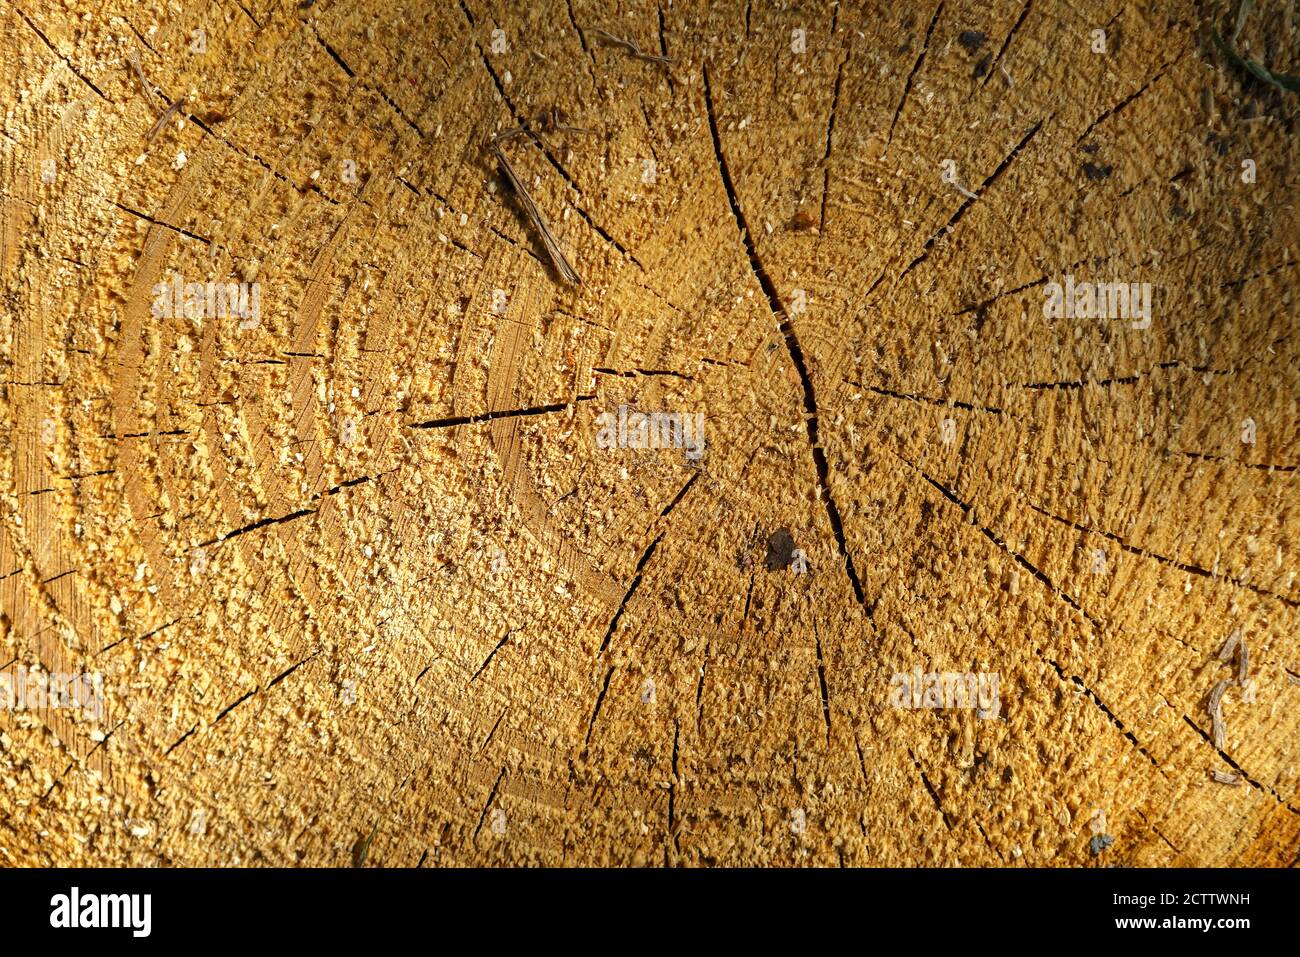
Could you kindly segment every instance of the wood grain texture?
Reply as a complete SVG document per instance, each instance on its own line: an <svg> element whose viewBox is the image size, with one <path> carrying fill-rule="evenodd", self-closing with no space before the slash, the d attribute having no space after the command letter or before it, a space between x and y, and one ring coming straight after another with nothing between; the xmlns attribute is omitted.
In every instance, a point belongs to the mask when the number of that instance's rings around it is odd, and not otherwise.
<svg viewBox="0 0 1300 957"><path fill-rule="evenodd" d="M60 707L0 713L0 859L9 864L438 866L472 864L1295 865L1300 852L1298 565L1297 98L1243 76L1209 41L1232 22L1227 5L1026 0L856 3L330 0L88 4L0 0L0 666L105 676L103 716ZM1046 318L1044 290L1065 278L1152 283L1150 328L1115 320ZM597 448L598 417L620 408L704 414L707 451ZM890 707L891 676L915 670L997 673L1000 713ZM259 317L157 315L155 286L180 281L258 284ZM583 284L563 283L491 154L491 136L522 124L509 159ZM1294 7L1252 13L1240 42L1273 69L1296 72ZM1214 747L1210 691L1238 669L1217 654L1234 631L1248 647L1247 679L1223 695L1224 747ZM808 573L767 566L767 542L782 528L807 556ZM550 110L593 134L545 131ZM160 113L185 100L151 140Z"/></svg>

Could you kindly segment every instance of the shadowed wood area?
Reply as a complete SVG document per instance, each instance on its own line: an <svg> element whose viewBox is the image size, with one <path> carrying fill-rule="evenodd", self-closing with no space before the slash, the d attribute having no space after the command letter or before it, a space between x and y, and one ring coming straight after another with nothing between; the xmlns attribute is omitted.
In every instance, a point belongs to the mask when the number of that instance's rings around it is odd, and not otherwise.
<svg viewBox="0 0 1300 957"><path fill-rule="evenodd" d="M0 0L0 692L0 862L49 865L1295 865L1300 852L1300 684L1296 187L1299 98L1235 67L1209 35L1235 32L1230 4L940 0L936 3L251 1L103 3ZM1259 5L1232 43L1273 70L1297 74L1295 5ZM642 414L661 413L663 445L636 448ZM71 701L35 691L44 676L79 676ZM1083 284L1118 284L1091 313Z"/></svg>

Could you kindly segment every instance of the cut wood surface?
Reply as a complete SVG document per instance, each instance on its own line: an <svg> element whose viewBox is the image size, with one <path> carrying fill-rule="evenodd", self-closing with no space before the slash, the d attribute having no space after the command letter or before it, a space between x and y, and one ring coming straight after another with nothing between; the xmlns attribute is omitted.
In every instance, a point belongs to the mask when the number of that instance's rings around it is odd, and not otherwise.
<svg viewBox="0 0 1300 957"><path fill-rule="evenodd" d="M0 0L0 665L12 692L0 713L0 862L12 865L1295 865L1300 852L1300 725L1297 262L1298 96L1251 77L1213 44L1212 29L1273 71L1299 73L1294 4L1258 4L1236 37L1229 3L941 0L937 3L254 0L106 3ZM1055 288L1149 282L1149 316L1052 311ZM638 414L703 419L702 446L634 448ZM935 672L997 680L992 706L926 699ZM35 675L102 676L102 695L32 703ZM526 208L528 201L581 282L568 282Z"/></svg>

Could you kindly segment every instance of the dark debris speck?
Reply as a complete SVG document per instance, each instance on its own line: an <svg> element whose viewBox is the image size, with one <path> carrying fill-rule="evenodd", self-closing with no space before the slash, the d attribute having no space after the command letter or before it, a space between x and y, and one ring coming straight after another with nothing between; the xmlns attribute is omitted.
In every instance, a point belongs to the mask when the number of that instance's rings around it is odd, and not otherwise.
<svg viewBox="0 0 1300 957"><path fill-rule="evenodd" d="M1089 180L1094 181L1099 181L1108 178L1113 171L1113 167L1109 165L1100 165L1089 162L1085 162L1082 167L1084 173Z"/></svg>
<svg viewBox="0 0 1300 957"><path fill-rule="evenodd" d="M794 541L789 529L781 528L772 534L768 540L765 564L768 571L776 571L788 567L793 557Z"/></svg>
<svg viewBox="0 0 1300 957"><path fill-rule="evenodd" d="M1212 131L1207 131L1205 142L1214 149L1219 156L1226 156L1236 139L1232 137L1223 137Z"/></svg>
<svg viewBox="0 0 1300 957"><path fill-rule="evenodd" d="M987 41L987 37L983 32L971 30L965 30L958 37L958 42L965 48L968 53L972 55L984 45Z"/></svg>
<svg viewBox="0 0 1300 957"><path fill-rule="evenodd" d="M1106 834L1100 834L1092 837L1090 841L1089 848L1092 855L1097 856L1114 844L1114 838Z"/></svg>

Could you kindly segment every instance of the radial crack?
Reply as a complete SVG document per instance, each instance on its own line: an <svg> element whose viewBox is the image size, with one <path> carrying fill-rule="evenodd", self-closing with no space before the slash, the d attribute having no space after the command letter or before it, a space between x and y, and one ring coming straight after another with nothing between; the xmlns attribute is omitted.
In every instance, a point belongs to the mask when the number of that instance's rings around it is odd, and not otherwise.
<svg viewBox="0 0 1300 957"><path fill-rule="evenodd" d="M943 0L937 6L928 27L922 49L915 62L906 80L902 94L893 116L887 136L886 145L891 144L895 128L903 110L911 89L915 77L921 68L927 55L931 36L944 6Z"/></svg>
<svg viewBox="0 0 1300 957"><path fill-rule="evenodd" d="M752 270L767 298L770 310L775 318L802 386L805 423L819 484L825 501L829 521L856 599L874 622L873 608L869 607L846 540L840 513L829 485L829 465L819 439L819 419L814 387L797 334L775 287L758 256L747 221L739 201L721 143L712 96L707 63L703 68L704 89L709 125L716 157L724 188Z"/></svg>

